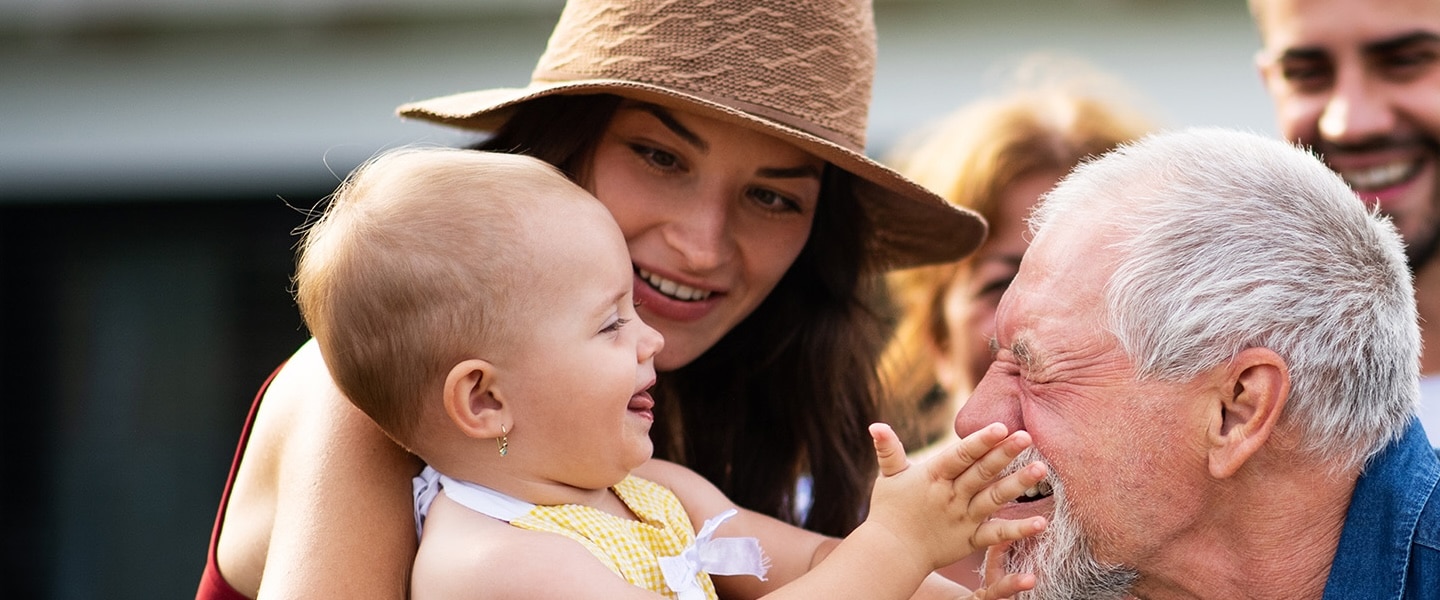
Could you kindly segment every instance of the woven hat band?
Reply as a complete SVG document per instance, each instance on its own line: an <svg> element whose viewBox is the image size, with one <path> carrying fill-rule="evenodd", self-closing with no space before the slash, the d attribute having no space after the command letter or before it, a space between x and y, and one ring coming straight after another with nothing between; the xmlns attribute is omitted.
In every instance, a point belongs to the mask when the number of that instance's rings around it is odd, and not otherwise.
<svg viewBox="0 0 1440 600"><path fill-rule="evenodd" d="M753 117L758 116L816 137L856 153L864 153L863 140L853 140L854 133L836 131L824 128L815 123L806 121L804 117L785 112L766 106L757 105L727 97L715 97L697 90L678 93L666 86L665 88L649 88L648 93L687 99L676 108L687 109L684 105L693 104L694 99L714 103L711 109L736 114L747 113ZM632 81L584 79L578 80L563 75L546 79L535 78L535 81L546 84L561 85L569 81L579 81L592 86L603 81L612 86L623 96L649 101L655 101L634 89L640 87ZM633 90L629 92L618 91L627 89Z"/></svg>
<svg viewBox="0 0 1440 600"><path fill-rule="evenodd" d="M770 118L846 148L863 150L875 59L875 34L870 2L835 0L603 0L568 3L532 76L533 83L560 83L579 80L608 79L646 83L707 99Z"/></svg>

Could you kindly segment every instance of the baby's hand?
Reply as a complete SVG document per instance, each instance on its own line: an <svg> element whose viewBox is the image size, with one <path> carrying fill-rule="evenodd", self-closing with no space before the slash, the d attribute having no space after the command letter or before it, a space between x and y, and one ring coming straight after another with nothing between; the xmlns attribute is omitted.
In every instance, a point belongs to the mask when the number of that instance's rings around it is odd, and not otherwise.
<svg viewBox="0 0 1440 600"><path fill-rule="evenodd" d="M1005 556L1011 543L1006 542L987 548L984 566L983 586L972 593L968 600L998 600L1011 598L1023 592L1033 589L1037 583L1036 577L1029 573L1007 573L1005 569Z"/></svg>
<svg viewBox="0 0 1440 600"><path fill-rule="evenodd" d="M888 425L876 423L870 427L881 472L873 491L870 515L866 520L886 527L915 551L917 558L930 564L932 570L952 563L984 547L1028 537L1042 531L1047 523L1042 516L1019 520L989 520L991 515L1041 480L1047 474L1044 466L1037 462L999 480L994 479L1031 443L1027 432L1022 431L1008 435L1004 425L995 423L972 434L945 451L918 465L911 465L906 458L902 444Z"/></svg>

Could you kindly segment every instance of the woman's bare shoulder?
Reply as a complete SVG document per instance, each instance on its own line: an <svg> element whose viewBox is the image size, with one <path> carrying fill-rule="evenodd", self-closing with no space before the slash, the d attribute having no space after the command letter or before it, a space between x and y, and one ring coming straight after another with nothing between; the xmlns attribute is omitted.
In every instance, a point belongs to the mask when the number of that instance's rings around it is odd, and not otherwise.
<svg viewBox="0 0 1440 600"><path fill-rule="evenodd" d="M346 589L364 590L368 582L379 582L367 596L390 598L389 591L404 591L403 584L415 547L413 527L409 527L409 478L419 471L419 462L387 437L340 393L331 379L313 339L298 350L275 377L261 401L243 457L221 535L219 555L221 571L237 590L253 596L264 579L264 589L311 595L337 591L329 584L343 582ZM354 552L356 547L368 547L367 552Z"/></svg>
<svg viewBox="0 0 1440 600"><path fill-rule="evenodd" d="M356 411L342 404L348 404L335 388L318 350L318 346L313 339L300 348L281 368L265 390L256 412L232 493L231 505L244 504L248 512L273 512L274 498L282 465L300 458L289 452L292 440L322 436L331 440L347 427L356 427L363 424L351 418Z"/></svg>
<svg viewBox="0 0 1440 600"><path fill-rule="evenodd" d="M224 578L233 588L249 597L256 597L264 569L274 523L280 464L283 460L286 443L297 423L296 413L302 404L298 400L306 395L305 388L315 386L313 373L317 364L322 374L325 368L313 339L304 345L279 369L263 392L251 423L248 441L240 451L242 455L228 501L217 547L217 561Z"/></svg>

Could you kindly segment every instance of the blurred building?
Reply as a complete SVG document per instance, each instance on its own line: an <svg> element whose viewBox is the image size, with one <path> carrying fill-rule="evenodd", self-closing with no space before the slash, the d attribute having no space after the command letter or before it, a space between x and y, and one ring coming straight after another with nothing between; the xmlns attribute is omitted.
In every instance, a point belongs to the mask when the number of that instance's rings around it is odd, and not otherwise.
<svg viewBox="0 0 1440 600"><path fill-rule="evenodd" d="M203 565L209 533L240 428L257 385L307 337L288 294L295 227L352 167L381 149L407 143L461 144L471 136L395 118L392 108L405 101L471 89L524 84L562 4L561 0L0 0L0 373L6 407L1 427L5 595L14 598L146 598L191 596ZM997 68L1037 48L1080 56L1128 80L1155 102L1171 125L1223 125L1272 133L1274 121L1250 59L1257 43L1241 0L877 0L881 59L872 111L871 151L878 156L901 135L981 93Z"/></svg>

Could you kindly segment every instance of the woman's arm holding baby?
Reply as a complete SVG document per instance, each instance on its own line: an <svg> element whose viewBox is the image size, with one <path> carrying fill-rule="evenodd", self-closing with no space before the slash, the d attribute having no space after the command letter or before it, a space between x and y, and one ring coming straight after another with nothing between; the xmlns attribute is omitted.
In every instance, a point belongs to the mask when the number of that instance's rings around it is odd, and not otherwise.
<svg viewBox="0 0 1440 600"><path fill-rule="evenodd" d="M259 598L403 598L416 546L408 481L421 468L418 461L383 434L375 424L336 390L312 339L285 367L269 389L261 408L272 413L260 416L256 437L272 435L274 443L268 446L252 440L245 460L269 465L273 489L273 524L259 582Z"/></svg>

